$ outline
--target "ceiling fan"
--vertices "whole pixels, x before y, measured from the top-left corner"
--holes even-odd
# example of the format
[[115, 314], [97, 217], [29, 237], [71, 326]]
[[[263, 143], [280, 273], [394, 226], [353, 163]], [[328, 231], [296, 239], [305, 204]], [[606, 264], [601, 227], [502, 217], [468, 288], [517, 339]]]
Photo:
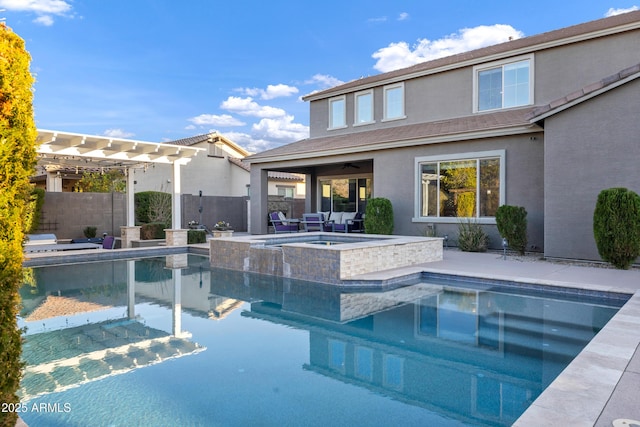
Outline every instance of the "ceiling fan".
[[361, 167], [349, 162], [346, 163], [345, 162], [342, 168], [342, 169], [351, 168], [359, 169]]

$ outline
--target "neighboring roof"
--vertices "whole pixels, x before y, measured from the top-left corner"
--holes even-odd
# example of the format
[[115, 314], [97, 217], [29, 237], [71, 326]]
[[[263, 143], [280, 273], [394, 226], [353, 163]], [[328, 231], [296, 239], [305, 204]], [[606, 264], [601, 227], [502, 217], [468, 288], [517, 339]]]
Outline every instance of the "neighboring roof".
[[[281, 172], [269, 171], [268, 174], [269, 179], [277, 180], [304, 181], [304, 176], [299, 174], [285, 172]], [[238, 158], [228, 157], [228, 161], [233, 164], [240, 167], [246, 171], [250, 173], [250, 164]]]
[[303, 97], [304, 101], [316, 100], [349, 92], [363, 89], [422, 76], [511, 56], [520, 55], [552, 47], [640, 28], [640, 11], [635, 11], [584, 23], [487, 47], [425, 62], [401, 69], [353, 81], [322, 91], [309, 94]]
[[252, 163], [256, 163], [344, 154], [436, 143], [531, 132], [541, 130], [538, 126], [531, 124], [528, 118], [534, 107], [529, 107], [461, 117], [445, 120], [407, 125], [340, 135], [306, 139], [253, 155], [244, 160]]
[[167, 142], [167, 144], [186, 146], [192, 146], [204, 142], [212, 143], [221, 142], [228, 145], [243, 156], [249, 156], [251, 153], [224, 136], [216, 132], [210, 132], [212, 133], [203, 134], [181, 139]]
[[640, 77], [640, 63], [627, 68], [617, 73], [604, 78], [596, 82], [584, 87], [561, 98], [556, 99], [548, 104], [534, 108], [529, 116], [529, 120], [533, 123], [543, 119], [594, 97], [604, 92], [608, 91], [625, 83]]

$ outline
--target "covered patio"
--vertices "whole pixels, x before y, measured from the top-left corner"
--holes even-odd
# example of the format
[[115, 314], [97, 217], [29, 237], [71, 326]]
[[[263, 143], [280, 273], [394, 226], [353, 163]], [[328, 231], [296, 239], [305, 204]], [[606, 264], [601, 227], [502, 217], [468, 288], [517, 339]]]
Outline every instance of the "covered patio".
[[172, 164], [172, 176], [167, 178], [172, 183], [172, 222], [171, 229], [166, 230], [166, 245], [171, 246], [187, 244], [187, 230], [181, 227], [182, 222], [180, 205], [181, 187], [181, 174], [180, 167], [189, 163], [192, 158], [205, 150], [201, 148], [140, 141], [103, 136], [91, 135], [39, 129], [37, 141], [40, 144], [37, 149], [39, 166], [47, 167], [56, 166], [66, 168], [74, 168], [78, 171], [88, 169], [106, 171], [117, 169], [123, 171], [126, 177], [126, 225], [121, 227], [122, 248], [132, 247], [132, 241], [140, 239], [140, 227], [135, 225], [134, 186], [134, 169], [145, 169], [155, 163]]

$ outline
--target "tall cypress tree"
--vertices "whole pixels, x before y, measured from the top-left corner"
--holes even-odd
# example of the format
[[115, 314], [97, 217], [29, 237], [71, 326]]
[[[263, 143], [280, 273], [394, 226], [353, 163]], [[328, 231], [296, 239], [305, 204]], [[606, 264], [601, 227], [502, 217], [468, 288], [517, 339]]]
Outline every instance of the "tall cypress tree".
[[[17, 395], [23, 365], [21, 361], [21, 332], [16, 324], [20, 303], [19, 290], [22, 280], [23, 240], [31, 219], [30, 204], [31, 187], [28, 179], [33, 172], [36, 162], [36, 139], [37, 133], [34, 120], [32, 87], [34, 79], [29, 70], [30, 56], [25, 49], [24, 41], [4, 24], [0, 24], [0, 368], [0, 403], [18, 403]], [[17, 414], [4, 412], [0, 414], [0, 426], [15, 426]]]

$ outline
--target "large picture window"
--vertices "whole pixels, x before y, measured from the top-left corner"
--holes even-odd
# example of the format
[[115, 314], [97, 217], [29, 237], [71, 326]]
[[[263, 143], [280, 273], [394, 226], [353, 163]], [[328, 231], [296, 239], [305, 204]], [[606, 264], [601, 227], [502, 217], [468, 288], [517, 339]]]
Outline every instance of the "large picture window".
[[504, 151], [499, 150], [471, 156], [459, 155], [452, 157], [427, 157], [417, 159], [417, 167], [419, 188], [418, 197], [418, 217], [425, 218], [486, 218], [495, 217], [495, 213], [503, 198]]
[[533, 90], [532, 56], [525, 59], [520, 58], [514, 61], [502, 63], [495, 63], [474, 67], [474, 111], [485, 111], [523, 106], [532, 104]]

